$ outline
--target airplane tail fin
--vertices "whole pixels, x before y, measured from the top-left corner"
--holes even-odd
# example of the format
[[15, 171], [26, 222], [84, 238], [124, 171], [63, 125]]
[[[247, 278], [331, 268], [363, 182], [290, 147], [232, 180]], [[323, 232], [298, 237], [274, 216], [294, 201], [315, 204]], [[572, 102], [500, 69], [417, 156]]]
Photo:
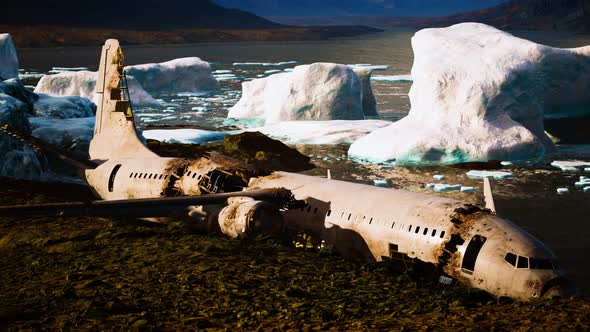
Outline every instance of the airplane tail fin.
[[93, 139], [90, 143], [89, 155], [91, 160], [107, 160], [114, 157], [121, 158], [143, 156], [156, 156], [141, 141], [137, 135], [125, 75], [123, 69], [124, 56], [117, 40], [108, 39], [102, 49], [96, 86], [97, 104], [96, 120]]

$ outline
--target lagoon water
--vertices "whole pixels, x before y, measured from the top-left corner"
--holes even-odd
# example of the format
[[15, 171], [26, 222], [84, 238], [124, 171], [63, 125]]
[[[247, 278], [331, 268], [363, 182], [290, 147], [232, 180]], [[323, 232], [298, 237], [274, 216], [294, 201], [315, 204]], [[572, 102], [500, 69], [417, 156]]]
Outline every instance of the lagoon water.
[[[184, 45], [124, 46], [127, 64], [159, 62], [181, 57], [197, 56], [211, 63], [214, 70], [218, 70], [221, 88], [218, 93], [199, 95], [190, 94], [159, 96], [167, 105], [164, 110], [135, 109], [142, 126], [187, 126], [213, 129], [223, 126], [227, 109], [239, 100], [242, 81], [270, 75], [269, 70], [288, 70], [292, 64], [276, 66], [234, 65], [247, 62], [270, 63], [296, 61], [301, 64], [317, 62], [332, 62], [348, 64], [369, 64], [390, 66], [386, 71], [376, 71], [373, 75], [410, 75], [413, 58], [410, 40], [415, 30], [409, 29], [395, 29], [377, 34], [323, 41], [268, 42], [212, 43]], [[511, 219], [541, 239], [555, 250], [563, 266], [585, 295], [590, 295], [590, 261], [586, 253], [590, 251], [590, 194], [576, 191], [569, 195], [557, 195], [556, 187], [571, 187], [580, 174], [563, 172], [548, 166], [546, 161], [544, 166], [537, 165], [533, 167], [524, 165], [511, 166], [506, 169], [515, 172], [516, 178], [497, 183], [497, 205], [501, 216]], [[385, 172], [371, 171], [345, 160], [345, 147], [304, 147], [321, 168], [330, 168], [334, 177], [371, 183], [377, 178], [389, 178], [399, 187], [414, 190], [424, 190], [419, 186], [432, 181], [432, 174], [444, 174], [466, 185], [479, 185], [465, 177], [464, 172], [447, 167], [434, 169], [429, 168], [389, 171]], [[54, 67], [85, 67], [96, 71], [101, 46], [92, 47], [78, 47], [18, 50], [21, 67], [28, 72], [46, 73]], [[381, 80], [372, 82], [382, 119], [394, 121], [406, 115], [410, 108], [408, 92], [412, 82], [394, 82]], [[515, 35], [547, 45], [559, 47], [576, 47], [590, 44], [590, 35], [571, 35], [554, 32], [517, 32]], [[562, 153], [557, 158], [590, 160], [590, 146], [578, 147], [561, 147]], [[475, 194], [457, 193], [454, 197], [476, 202]], [[38, 78], [29, 78], [25, 83], [33, 85]], [[342, 158], [331, 158], [338, 153]]]

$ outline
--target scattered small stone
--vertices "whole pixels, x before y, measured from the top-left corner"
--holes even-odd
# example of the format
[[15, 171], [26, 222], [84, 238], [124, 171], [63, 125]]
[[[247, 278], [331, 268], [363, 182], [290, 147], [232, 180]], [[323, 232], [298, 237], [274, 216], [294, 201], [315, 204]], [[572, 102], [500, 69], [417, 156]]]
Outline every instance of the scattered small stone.
[[567, 188], [557, 188], [557, 193], [561, 195], [568, 194], [570, 193], [569, 189]]

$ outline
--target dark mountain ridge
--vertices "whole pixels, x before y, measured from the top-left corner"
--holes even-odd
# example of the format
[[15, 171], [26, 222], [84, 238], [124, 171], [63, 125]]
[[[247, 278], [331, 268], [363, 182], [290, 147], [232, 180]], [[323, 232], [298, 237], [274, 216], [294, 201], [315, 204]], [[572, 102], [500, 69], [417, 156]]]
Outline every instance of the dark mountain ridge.
[[220, 6], [209, 0], [126, 0], [122, 1], [108, 0], [96, 1], [60, 0], [20, 0], [10, 3], [11, 11], [19, 15], [2, 15], [0, 25], [44, 25], [95, 28], [148, 30], [209, 28], [220, 29], [242, 29], [275, 28], [281, 25], [247, 12], [235, 9], [228, 9]]

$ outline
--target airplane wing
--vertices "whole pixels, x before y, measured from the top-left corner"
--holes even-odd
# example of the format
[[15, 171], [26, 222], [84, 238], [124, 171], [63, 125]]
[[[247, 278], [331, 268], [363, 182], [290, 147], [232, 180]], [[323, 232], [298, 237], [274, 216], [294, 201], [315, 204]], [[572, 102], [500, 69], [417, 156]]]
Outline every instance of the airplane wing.
[[187, 206], [196, 206], [225, 204], [228, 198], [235, 197], [248, 197], [258, 200], [274, 203], [280, 208], [286, 209], [300, 206], [301, 202], [296, 200], [290, 190], [283, 188], [270, 188], [208, 195], [135, 199], [115, 200], [104, 200], [85, 202], [76, 202], [41, 204], [30, 205], [0, 206], [0, 216], [10, 217], [19, 216], [84, 216], [107, 217], [134, 217], [138, 218], [179, 216], [188, 214]]

